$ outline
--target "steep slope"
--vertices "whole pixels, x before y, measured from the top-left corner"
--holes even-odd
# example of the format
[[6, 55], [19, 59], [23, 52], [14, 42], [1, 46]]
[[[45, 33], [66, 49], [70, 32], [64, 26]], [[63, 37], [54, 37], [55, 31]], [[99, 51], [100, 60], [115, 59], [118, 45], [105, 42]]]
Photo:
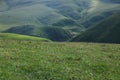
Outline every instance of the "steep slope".
[[13, 33], [22, 34], [26, 35], [30, 35], [40, 37], [47, 38], [54, 41], [65, 41], [69, 40], [72, 36], [70, 32], [68, 30], [60, 29], [62, 28], [48, 27], [36, 27], [33, 25], [25, 25], [21, 26], [13, 27], [7, 30], [6, 30], [2, 32]]
[[72, 41], [76, 41], [87, 42], [98, 42], [113, 43], [120, 43], [120, 34], [119, 36], [120, 32], [120, 13], [118, 13], [106, 19], [98, 24], [94, 27], [91, 28], [84, 32], [80, 35], [74, 38]]
[[89, 13], [85, 15], [84, 14], [83, 18], [81, 18], [79, 22], [82, 23], [80, 24], [87, 28], [92, 26], [98, 23], [108, 17], [112, 15], [117, 11], [120, 10], [119, 6], [120, 8], [120, 3], [115, 3], [114, 1], [108, 0], [92, 0], [91, 4], [93, 4], [91, 8], [91, 10], [90, 8], [87, 12]]
[[50, 42], [50, 40], [49, 39], [36, 37], [28, 36], [16, 34], [6, 33], [0, 33], [0, 40], [36, 40], [42, 42]]

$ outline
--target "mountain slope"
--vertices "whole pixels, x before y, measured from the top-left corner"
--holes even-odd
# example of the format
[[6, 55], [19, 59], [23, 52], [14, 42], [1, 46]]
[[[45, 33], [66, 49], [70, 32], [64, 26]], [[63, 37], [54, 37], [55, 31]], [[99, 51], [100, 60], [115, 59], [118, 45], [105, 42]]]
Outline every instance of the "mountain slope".
[[120, 3], [120, 0], [101, 0], [101, 1], [113, 3]]
[[[0, 24], [3, 25], [27, 25], [25, 24], [34, 25], [42, 25], [40, 26], [47, 25], [51, 25], [62, 20], [67, 19], [71, 19], [69, 18], [71, 17], [67, 16], [68, 11], [67, 13], [64, 12], [64, 9], [67, 9], [67, 11], [70, 7], [70, 9], [74, 7], [70, 5], [72, 4], [71, 3], [74, 4], [76, 6], [75, 4], [71, 2], [70, 1], [66, 1], [68, 2], [70, 2], [69, 6], [66, 5], [66, 3], [67, 2], [63, 0], [62, 1], [50, 0], [42, 1], [44, 0], [34, 0], [36, 1], [31, 0], [27, 0], [23, 1], [17, 0], [18, 1], [13, 0], [9, 1], [10, 0], [6, 0], [2, 2], [7, 4], [5, 6], [3, 4], [0, 8], [1, 9], [2, 9], [0, 13]], [[58, 9], [55, 9], [51, 6], [49, 5], [56, 5], [57, 2], [58, 5], [62, 5], [59, 7], [63, 7]], [[5, 7], [8, 6], [8, 9], [3, 10], [4, 7]], [[62, 13], [64, 13], [67, 15], [65, 17]], [[77, 6], [77, 8], [75, 10], [79, 8]], [[12, 17], [12, 21], [11, 19]]]
[[[0, 5], [0, 25], [5, 26], [3, 27], [12, 26], [29, 25], [45, 26], [48, 25], [55, 26], [59, 27], [63, 25], [59, 24], [60, 25], [53, 25], [56, 24], [62, 21], [71, 20], [71, 21], [76, 23], [71, 26], [76, 26], [80, 27], [80, 25], [81, 25], [79, 21], [86, 21], [86, 17], [89, 17], [95, 15], [93, 14], [99, 11], [99, 13], [108, 10], [108, 11], [112, 9], [112, 8], [117, 9], [120, 7], [119, 4], [105, 3], [104, 1], [98, 0], [23, 0], [1, 0]], [[66, 24], [66, 25], [64, 23], [64, 26], [65, 26], [70, 26]]]
[[40, 37], [46, 38], [54, 41], [65, 41], [69, 40], [72, 36], [70, 32], [68, 30], [60, 29], [62, 28], [48, 27], [36, 27], [33, 25], [25, 25], [21, 26], [13, 27], [7, 30], [3, 31], [3, 32], [12, 33], [22, 34], [26, 35], [30, 35]]
[[0, 33], [0, 40], [36, 40], [42, 42], [50, 42], [50, 40], [48, 39], [36, 37], [30, 36], [21, 35], [17, 34], [5, 33]]
[[80, 35], [74, 38], [72, 41], [76, 41], [89, 42], [101, 42], [116, 43], [120, 43], [120, 34], [119, 36], [120, 32], [120, 13], [118, 13], [106, 19], [98, 24], [94, 27], [91, 28], [84, 32]]
[[[119, 10], [120, 5], [119, 2], [108, 0], [0, 0], [0, 32], [6, 31], [5, 32], [17, 33], [22, 34], [31, 35], [43, 37], [56, 41], [66, 41], [70, 39], [71, 37], [75, 36], [90, 27], [96, 24], [105, 19], [105, 18], [110, 16], [113, 15], [116, 10]], [[30, 27], [23, 29], [24, 24], [25, 25], [31, 25], [33, 26], [32, 29]], [[16, 27], [18, 27], [17, 32], [15, 31], [13, 31], [14, 29], [16, 30]], [[51, 35], [51, 31], [48, 31], [48, 29], [52, 30], [52, 33]], [[43, 36], [43, 33], [44, 34], [46, 35]], [[45, 29], [42, 28], [45, 27]], [[10, 30], [12, 29], [12, 31]], [[49, 27], [51, 28], [48, 28]], [[46, 29], [47, 28], [47, 31]], [[21, 30], [18, 30], [19, 29]], [[41, 35], [42, 33], [42, 36]], [[55, 35], [56, 34], [58, 35]]]

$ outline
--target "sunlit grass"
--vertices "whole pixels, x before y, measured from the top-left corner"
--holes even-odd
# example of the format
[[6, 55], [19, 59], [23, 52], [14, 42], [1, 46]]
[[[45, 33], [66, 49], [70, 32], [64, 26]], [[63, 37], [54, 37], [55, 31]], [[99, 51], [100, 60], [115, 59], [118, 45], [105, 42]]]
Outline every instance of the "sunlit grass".
[[16, 34], [8, 33], [0, 33], [0, 40], [36, 40], [42, 42], [50, 42], [50, 40], [49, 39], [36, 37], [23, 35]]
[[118, 44], [107, 44], [87, 43], [53, 43], [33, 41], [4, 40], [0, 40], [0, 80], [119, 80], [120, 78], [119, 73], [120, 75], [120, 45]]

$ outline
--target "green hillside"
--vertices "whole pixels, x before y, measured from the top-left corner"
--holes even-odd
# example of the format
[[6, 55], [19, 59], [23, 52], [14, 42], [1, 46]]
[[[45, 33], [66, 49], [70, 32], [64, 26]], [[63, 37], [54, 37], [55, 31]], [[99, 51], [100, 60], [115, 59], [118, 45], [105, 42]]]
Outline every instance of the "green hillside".
[[[6, 5], [2, 5], [0, 8], [1, 9], [0, 14], [0, 23], [1, 25], [10, 26], [10, 25], [15, 26], [20, 25], [18, 26], [23, 25], [28, 25], [26, 24], [33, 25], [39, 25], [43, 26], [55, 24], [60, 21], [64, 20], [65, 19], [69, 20], [70, 19], [72, 15], [72, 13], [77, 14], [79, 16], [77, 11], [78, 7], [76, 4], [71, 1], [67, 1], [67, 2], [63, 0], [61, 0], [57, 2], [55, 1], [57, 0], [48, 0], [44, 1], [42, 0], [38, 1], [38, 0], [33, 1], [29, 0], [22, 1], [18, 0], [17, 1], [13, 0], [10, 1], [6, 0], [7, 1], [2, 1], [1, 4], [5, 4], [6, 2]], [[69, 11], [69, 7], [71, 10], [72, 8], [70, 15], [66, 12], [64, 11], [68, 9]], [[7, 5], [9, 9], [7, 9], [3, 10]], [[58, 4], [58, 6], [56, 6], [57, 9], [54, 8], [54, 5], [55, 5]], [[75, 12], [72, 11], [74, 8], [75, 10]], [[69, 5], [65, 4], [68, 3], [69, 3]], [[60, 10], [59, 7], [62, 7]], [[74, 20], [75, 19], [71, 20], [74, 21]], [[62, 14], [64, 13], [65, 15]], [[53, 6], [51, 6], [52, 4]], [[12, 21], [11, 19], [12, 17]]]
[[34, 41], [34, 40], [42, 42], [50, 42], [50, 40], [43, 38], [35, 37], [23, 35], [16, 34], [6, 33], [0, 33], [0, 40], [23, 40]]
[[13, 33], [22, 34], [26, 35], [30, 35], [34, 36], [41, 37], [49, 39], [53, 41], [68, 41], [71, 37], [72, 39], [72, 35], [70, 31], [62, 29], [63, 28], [49, 27], [37, 27], [33, 25], [25, 25], [21, 26], [13, 27], [5, 31], [2, 32]]
[[118, 44], [103, 44], [83, 43], [43, 43], [36, 41], [26, 41], [8, 40], [0, 40], [0, 80], [119, 80], [120, 78], [120, 52], [120, 45]]
[[120, 34], [119, 36], [120, 32], [120, 13], [116, 13], [118, 14], [113, 15], [110, 17], [101, 22], [95, 26], [82, 33], [82, 34], [74, 38], [72, 41], [76, 41], [87, 42], [103, 42], [107, 43], [105, 42], [112, 43], [120, 43]]
[[101, 1], [114, 3], [120, 3], [120, 0], [101, 0]]
[[119, 3], [114, 3], [113, 1], [109, 0], [103, 0], [105, 1], [99, 0], [0, 0], [0, 32], [13, 33], [28, 35], [36, 36], [39, 37], [46, 38], [50, 39], [54, 41], [67, 41], [71, 39], [73, 37], [79, 34], [80, 34], [88, 28], [98, 23], [108, 17], [114, 14], [114, 13], [117, 9], [118, 11], [120, 6]]
[[[107, 11], [111, 11], [114, 10], [119, 9], [120, 5], [118, 4], [114, 4], [101, 2], [101, 0], [23, 0], [25, 1], [17, 0], [0, 0], [0, 25], [2, 28], [2, 30], [8, 29], [8, 27], [15, 26], [28, 25], [43, 26], [41, 27], [47, 26], [64, 27], [69, 27], [73, 26], [78, 27], [85, 26], [85, 24], [81, 24], [80, 22], [84, 23], [89, 20], [89, 17], [94, 17], [97, 13], [102, 13]], [[100, 15], [102, 14], [98, 14]]]

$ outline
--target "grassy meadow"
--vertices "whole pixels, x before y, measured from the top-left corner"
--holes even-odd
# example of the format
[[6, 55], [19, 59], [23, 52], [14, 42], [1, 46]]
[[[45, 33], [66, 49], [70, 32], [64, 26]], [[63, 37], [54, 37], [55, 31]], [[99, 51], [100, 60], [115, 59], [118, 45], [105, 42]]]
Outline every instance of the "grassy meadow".
[[16, 40], [2, 40], [1, 38], [0, 43], [0, 80], [119, 80], [120, 78], [120, 44], [109, 44], [87, 43], [67, 43], [47, 42], [32, 41]]
[[21, 40], [25, 41], [25, 40], [29, 41], [33, 41], [46, 42], [51, 42], [51, 40], [44, 38], [37, 37], [24, 35], [17, 34], [7, 33], [0, 33], [0, 40]]

